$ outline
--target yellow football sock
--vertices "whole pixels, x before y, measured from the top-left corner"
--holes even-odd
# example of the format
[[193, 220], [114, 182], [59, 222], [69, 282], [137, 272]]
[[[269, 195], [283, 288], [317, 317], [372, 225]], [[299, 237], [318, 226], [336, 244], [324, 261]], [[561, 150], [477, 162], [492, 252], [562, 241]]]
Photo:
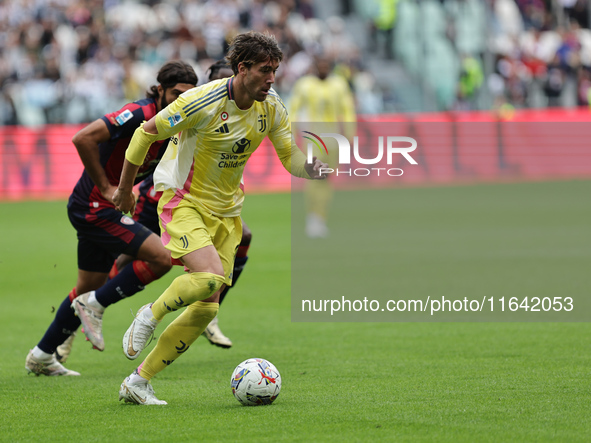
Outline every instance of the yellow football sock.
[[180, 315], [167, 327], [159, 338], [156, 346], [146, 358], [140, 367], [139, 375], [148, 380], [161, 371], [170, 364], [183, 353], [187, 351], [190, 345], [200, 336], [211, 321], [217, 314], [219, 307], [219, 303], [196, 301], [187, 307], [184, 312]]
[[219, 275], [205, 272], [195, 272], [188, 274], [184, 274], [176, 278], [172, 283], [156, 301], [152, 306], [152, 312], [155, 319], [161, 321], [167, 313], [172, 312], [189, 305], [197, 301], [207, 299], [217, 291], [224, 282], [224, 277]]

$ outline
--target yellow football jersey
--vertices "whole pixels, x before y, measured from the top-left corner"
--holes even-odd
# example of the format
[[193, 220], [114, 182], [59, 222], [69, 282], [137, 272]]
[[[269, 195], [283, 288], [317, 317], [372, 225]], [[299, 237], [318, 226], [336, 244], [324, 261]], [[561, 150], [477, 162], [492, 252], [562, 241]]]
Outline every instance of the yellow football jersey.
[[332, 75], [323, 80], [313, 75], [309, 75], [301, 78], [295, 83], [290, 102], [290, 108], [292, 120], [302, 122], [356, 122], [354, 99], [352, 93], [345, 79], [339, 76]]
[[290, 122], [286, 109], [276, 92], [272, 88], [264, 102], [256, 102], [247, 110], [238, 109], [233, 99], [233, 77], [211, 82], [186, 92], [155, 116], [159, 139], [174, 136], [154, 174], [155, 190], [176, 189], [177, 195], [190, 200], [214, 214], [219, 216], [232, 217], [239, 216], [245, 196], [240, 186], [245, 164], [267, 135], [270, 139], [284, 167], [295, 176], [309, 178], [304, 168], [305, 157], [293, 141]]

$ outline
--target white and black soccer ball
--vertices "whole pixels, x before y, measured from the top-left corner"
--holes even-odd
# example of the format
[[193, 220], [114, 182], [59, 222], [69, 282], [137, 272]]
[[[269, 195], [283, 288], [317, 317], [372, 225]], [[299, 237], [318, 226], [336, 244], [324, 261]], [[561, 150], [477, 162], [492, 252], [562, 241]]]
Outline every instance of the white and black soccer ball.
[[237, 366], [234, 371], [231, 378], [231, 383], [232, 391], [237, 400], [244, 405], [250, 406], [271, 404], [278, 397], [281, 387], [281, 377], [275, 366], [267, 360], [259, 358], [251, 358], [244, 361]]

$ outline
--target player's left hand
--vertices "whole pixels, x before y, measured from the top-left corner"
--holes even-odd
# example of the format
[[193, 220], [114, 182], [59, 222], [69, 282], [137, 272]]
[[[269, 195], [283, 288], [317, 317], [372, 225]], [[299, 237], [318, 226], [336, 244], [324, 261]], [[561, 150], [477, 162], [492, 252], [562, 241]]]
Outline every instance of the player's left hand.
[[329, 167], [327, 163], [323, 162], [314, 156], [311, 163], [306, 162], [304, 167], [311, 179], [320, 180], [326, 179], [328, 176], [327, 170]]

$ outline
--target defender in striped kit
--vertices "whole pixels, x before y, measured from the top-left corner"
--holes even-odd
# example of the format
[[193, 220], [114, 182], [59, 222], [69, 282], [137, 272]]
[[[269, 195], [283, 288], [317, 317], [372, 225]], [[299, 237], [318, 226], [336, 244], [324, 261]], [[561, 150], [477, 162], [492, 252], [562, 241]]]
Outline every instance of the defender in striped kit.
[[[96, 349], [105, 350], [102, 334], [102, 316], [107, 307], [144, 289], [146, 285], [160, 277], [171, 269], [169, 254], [162, 246], [159, 237], [139, 223], [117, 211], [112, 200], [113, 193], [118, 186], [126, 149], [135, 131], [145, 119], [149, 119], [184, 92], [197, 85], [197, 77], [192, 67], [185, 62], [173, 61], [165, 64], [160, 70], [157, 77], [159, 85], [152, 86], [145, 99], [126, 105], [118, 111], [108, 114], [85, 127], [74, 136], [73, 141], [85, 168], [69, 199], [68, 206], [68, 216], [77, 233], [78, 241], [78, 277], [75, 287], [60, 305], [52, 322], [42, 338], [26, 358], [25, 366], [28, 371], [37, 375], [80, 375], [76, 372], [64, 368], [56, 351], [58, 347], [71, 337], [82, 323], [86, 335]], [[133, 183], [138, 183], [151, 174], [165, 151], [168, 141], [164, 138], [147, 147], [147, 154]], [[107, 282], [109, 271], [114, 260], [122, 252], [134, 257], [133, 263], [117, 276]]]

